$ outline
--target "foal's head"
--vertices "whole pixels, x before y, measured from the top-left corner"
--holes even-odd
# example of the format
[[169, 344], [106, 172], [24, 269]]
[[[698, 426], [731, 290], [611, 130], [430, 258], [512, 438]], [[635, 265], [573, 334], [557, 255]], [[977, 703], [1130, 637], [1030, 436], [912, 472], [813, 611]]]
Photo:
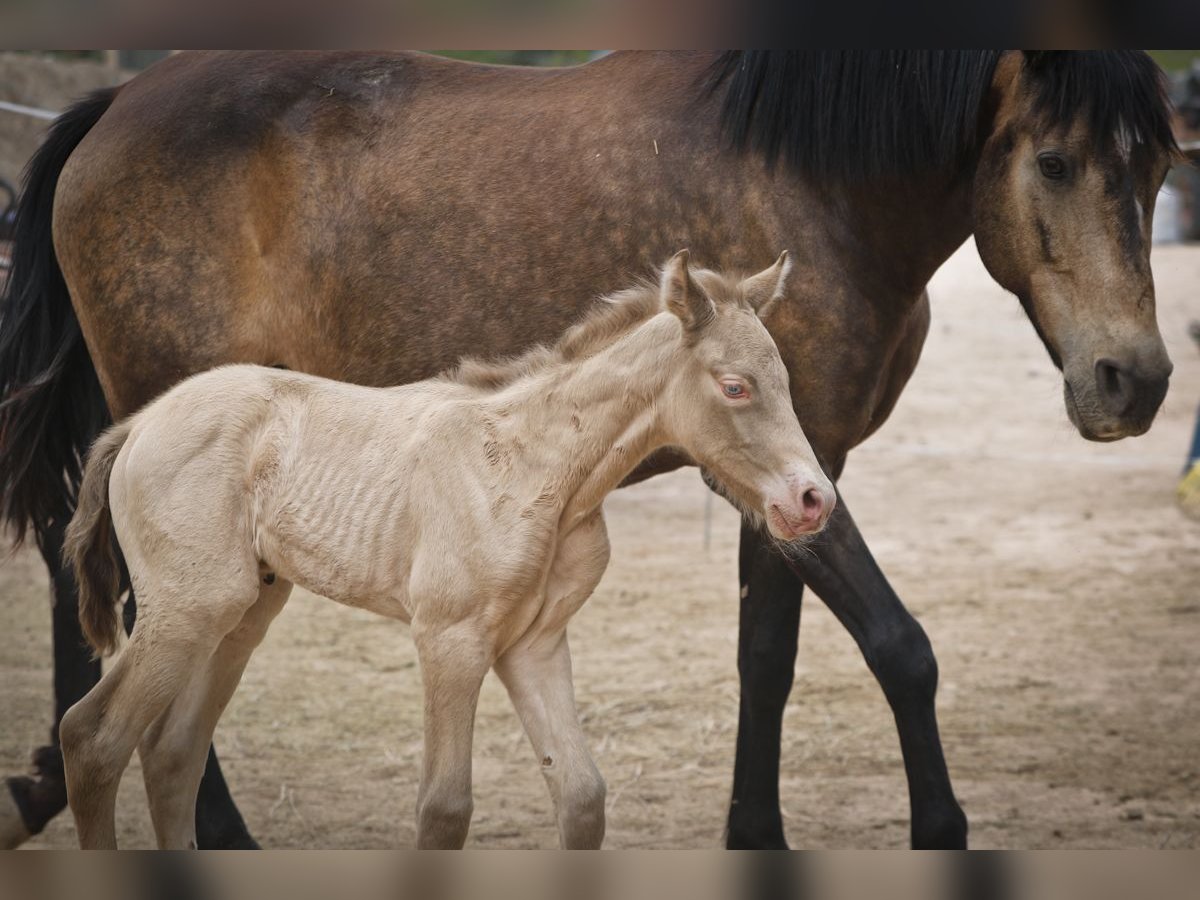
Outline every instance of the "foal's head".
[[786, 368], [760, 316], [781, 296], [790, 265], [785, 252], [771, 268], [741, 281], [708, 270], [689, 270], [687, 250], [675, 255], [663, 269], [660, 290], [664, 306], [682, 322], [682, 346], [677, 367], [662, 405], [673, 439], [720, 481], [729, 496], [747, 513], [763, 520], [774, 537], [787, 541], [822, 529], [837, 499], [832, 484], [823, 473], [794, 413]]

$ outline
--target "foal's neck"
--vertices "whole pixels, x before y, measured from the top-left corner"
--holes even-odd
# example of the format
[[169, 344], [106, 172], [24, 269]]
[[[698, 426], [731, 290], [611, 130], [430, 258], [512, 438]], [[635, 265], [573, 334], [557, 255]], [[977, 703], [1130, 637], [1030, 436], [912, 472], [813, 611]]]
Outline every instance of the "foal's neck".
[[539, 459], [540, 476], [557, 496], [563, 510], [561, 525], [567, 531], [599, 507], [603, 500], [651, 451], [670, 443], [660, 416], [661, 400], [671, 380], [681, 348], [679, 321], [671, 314], [662, 313], [649, 318], [601, 350], [585, 358], [556, 364], [531, 380], [523, 423], [525, 433], [545, 441], [552, 455]]

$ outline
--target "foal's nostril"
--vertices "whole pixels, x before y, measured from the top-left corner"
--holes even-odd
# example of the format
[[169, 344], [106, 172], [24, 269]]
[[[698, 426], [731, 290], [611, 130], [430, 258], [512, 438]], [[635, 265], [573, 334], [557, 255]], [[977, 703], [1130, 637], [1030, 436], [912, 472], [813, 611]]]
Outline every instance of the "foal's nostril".
[[814, 487], [806, 490], [801, 497], [804, 519], [809, 521], [819, 519], [824, 507], [824, 500], [822, 494]]
[[1104, 407], [1113, 415], [1120, 416], [1126, 413], [1135, 399], [1134, 381], [1128, 372], [1111, 359], [1101, 359], [1096, 364], [1096, 377], [1099, 394]]

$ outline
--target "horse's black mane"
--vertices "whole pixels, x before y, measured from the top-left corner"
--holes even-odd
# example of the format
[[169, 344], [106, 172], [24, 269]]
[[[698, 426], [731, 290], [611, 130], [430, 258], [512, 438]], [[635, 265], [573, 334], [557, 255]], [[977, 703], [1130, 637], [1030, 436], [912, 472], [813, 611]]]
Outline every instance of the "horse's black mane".
[[[706, 89], [711, 92], [726, 87], [721, 109], [721, 127], [736, 148], [756, 150], [772, 164], [781, 161], [805, 175], [848, 181], [934, 169], [963, 162], [978, 151], [981, 139], [980, 116], [1001, 51], [799, 51], [730, 51], [721, 55], [706, 74]], [[1170, 125], [1170, 107], [1161, 70], [1144, 51], [1027, 52], [1023, 63], [1033, 76], [1035, 109], [1053, 124], [1067, 124], [1082, 116], [1094, 138], [1106, 141], [1121, 130], [1131, 139], [1177, 151]]]

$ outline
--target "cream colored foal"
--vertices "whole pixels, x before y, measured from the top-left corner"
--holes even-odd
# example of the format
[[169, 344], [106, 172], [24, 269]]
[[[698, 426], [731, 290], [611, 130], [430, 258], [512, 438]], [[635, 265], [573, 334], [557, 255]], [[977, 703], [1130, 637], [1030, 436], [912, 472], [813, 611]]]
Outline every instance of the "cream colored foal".
[[781, 541], [821, 529], [835, 499], [793, 414], [786, 370], [758, 314], [780, 297], [787, 272], [786, 253], [772, 268], [742, 281], [689, 267], [685, 250], [666, 263], [660, 282], [613, 295], [555, 345], [500, 364], [468, 362], [448, 376], [389, 389], [367, 388], [264, 367], [230, 366], [192, 377], [102, 436], [91, 453], [67, 544], [79, 580], [83, 629], [98, 651], [113, 651], [117, 642], [119, 573], [113, 538], [118, 538], [139, 603], [138, 622], [126, 647], [96, 687], [67, 713], [60, 727], [69, 795], [82, 847], [114, 847], [116, 789], [135, 747], [140, 753], [159, 846], [195, 847], [194, 808], [208, 745], [251, 653], [296, 584], [343, 603], [410, 622], [423, 676], [425, 744], [417, 817], [421, 847], [462, 847], [471, 821], [472, 728], [481, 680], [493, 666], [507, 687], [550, 787], [563, 847], [597, 848], [603, 840], [605, 785], [588, 752], [574, 703], [566, 624], [598, 584], [610, 556], [601, 502], [652, 450], [681, 447]]

